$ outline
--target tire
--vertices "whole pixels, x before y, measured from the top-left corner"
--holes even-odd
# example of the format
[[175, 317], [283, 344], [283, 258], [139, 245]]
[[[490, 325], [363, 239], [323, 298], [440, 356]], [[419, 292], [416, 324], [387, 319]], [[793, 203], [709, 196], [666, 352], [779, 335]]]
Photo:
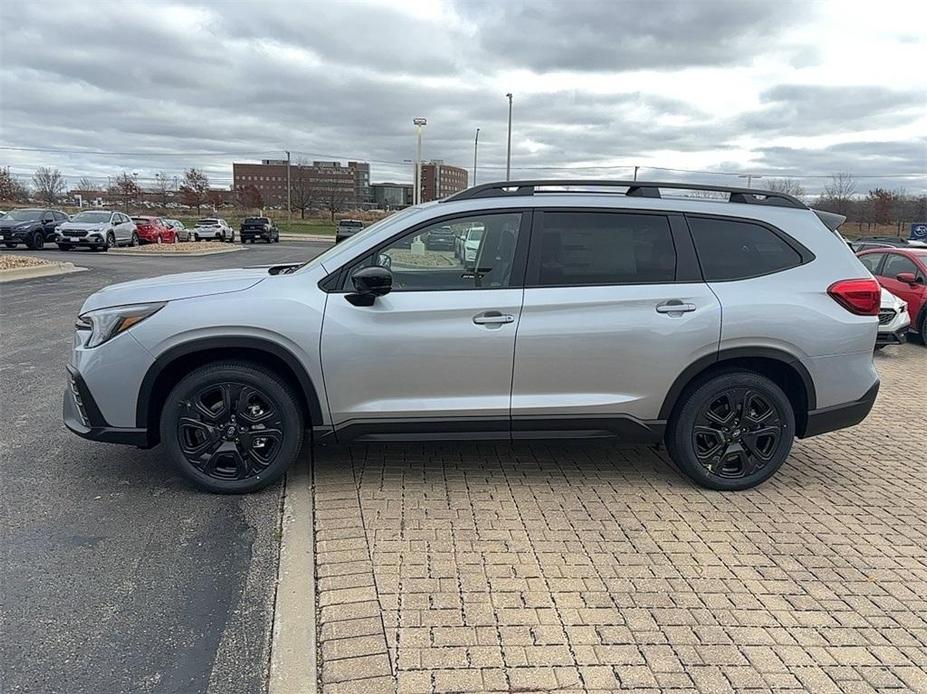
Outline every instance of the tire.
[[27, 247], [32, 250], [39, 250], [43, 248], [45, 244], [45, 240], [43, 235], [41, 231], [36, 231], [31, 234], [28, 238]]
[[[161, 437], [170, 458], [181, 474], [201, 489], [214, 493], [235, 494], [256, 491], [278, 480], [298, 457], [303, 437], [303, 416], [294, 392], [277, 374], [256, 364], [240, 361], [221, 361], [199, 367], [178, 382], [167, 397], [161, 415]], [[254, 423], [250, 419], [256, 406], [272, 413]], [[262, 431], [278, 432], [277, 436], [260, 435]]]
[[919, 335], [921, 342], [921, 344], [927, 347], [927, 309], [922, 314], [920, 322], [920, 328]]
[[59, 244], [61, 243], [57, 244], [59, 250], [64, 251], [68, 251], [72, 250], [73, 246], [70, 244]]
[[159, 234], [156, 238], [156, 243], [159, 245], [163, 243], [163, 239], [161, 235]]
[[241, 237], [241, 244], [244, 245], [247, 243], [247, 239], [245, 237]]
[[106, 245], [104, 246], [104, 250], [108, 250], [112, 248], [117, 248], [118, 246], [115, 235], [111, 232], [107, 234], [106, 241]]
[[[671, 457], [681, 471], [702, 487], [716, 490], [733, 491], [749, 489], [765, 481], [779, 469], [789, 455], [795, 435], [795, 417], [793, 407], [782, 389], [771, 380], [754, 372], [742, 370], [720, 371], [697, 380], [684, 391], [671, 416], [666, 437], [667, 447]], [[753, 420], [743, 417], [742, 413], [748, 406], [753, 414]], [[750, 432], [754, 430], [768, 433], [759, 435]]]
[[140, 241], [137, 232], [133, 232], [132, 235], [130, 244], [132, 247], [136, 247], [140, 245]]

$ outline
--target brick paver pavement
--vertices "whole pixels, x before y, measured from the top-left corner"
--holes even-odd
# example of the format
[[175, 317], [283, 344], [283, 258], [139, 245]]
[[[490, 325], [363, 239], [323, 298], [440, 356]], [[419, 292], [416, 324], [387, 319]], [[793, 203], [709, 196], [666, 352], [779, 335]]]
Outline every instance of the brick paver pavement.
[[892, 690], [927, 691], [927, 368], [927, 348], [911, 344], [876, 356], [883, 384], [875, 410], [861, 427], [797, 443], [788, 462], [771, 481], [749, 492], [721, 493], [698, 489], [675, 471], [664, 452], [599, 443], [394, 445], [325, 450], [316, 455], [315, 486], [320, 676], [323, 692], [407, 692], [680, 690], [705, 692], [786, 690], [867, 692]]

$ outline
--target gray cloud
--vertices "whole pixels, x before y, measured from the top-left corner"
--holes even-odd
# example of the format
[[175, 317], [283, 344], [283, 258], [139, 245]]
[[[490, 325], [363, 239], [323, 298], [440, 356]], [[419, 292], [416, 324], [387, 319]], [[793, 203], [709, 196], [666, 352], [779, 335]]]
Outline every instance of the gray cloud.
[[[815, 46], [787, 41], [782, 32], [802, 15], [767, 4], [724, 0], [693, 3], [544, 3], [511, 1], [504, 3], [459, 3], [460, 20], [424, 20], [387, 7], [349, 4], [228, 3], [178, 16], [159, 4], [6, 3], [0, 7], [0, 144], [19, 147], [135, 152], [132, 156], [0, 151], [0, 163], [26, 173], [49, 163], [73, 175], [104, 176], [126, 171], [179, 173], [188, 165], [206, 166], [216, 183], [229, 183], [232, 161], [281, 155], [288, 148], [308, 158], [330, 155], [371, 160], [375, 181], [408, 176], [414, 148], [412, 116], [427, 115], [425, 155], [469, 167], [474, 129], [481, 127], [481, 180], [502, 177], [507, 105], [499, 83], [516, 90], [513, 166], [519, 176], [628, 175], [629, 168], [592, 168], [604, 160], [633, 165], [659, 151], [663, 167], [684, 168], [685, 155], [706, 154], [722, 170], [738, 171], [746, 166], [739, 142], [746, 136], [847, 134], [911, 123], [923, 115], [923, 94], [871, 85], [838, 88], [825, 85], [769, 84], [757, 109], [720, 117], [680, 98], [640, 86], [618, 93], [585, 89], [590, 77], [604, 85], [630, 71], [650, 69], [673, 75], [684, 66], [716, 68], [721, 81], [727, 70], [761, 59], [812, 66], [820, 58]], [[769, 146], [753, 150], [751, 169], [766, 168], [795, 176], [841, 171], [925, 172], [924, 144], [862, 141], [823, 149], [791, 149]], [[545, 81], [549, 70], [575, 74], [577, 86], [551, 79], [550, 88], [519, 91], [514, 69], [530, 70]], [[906, 187], [927, 188], [924, 177]], [[684, 172], [666, 172], [658, 177], [687, 176]]]

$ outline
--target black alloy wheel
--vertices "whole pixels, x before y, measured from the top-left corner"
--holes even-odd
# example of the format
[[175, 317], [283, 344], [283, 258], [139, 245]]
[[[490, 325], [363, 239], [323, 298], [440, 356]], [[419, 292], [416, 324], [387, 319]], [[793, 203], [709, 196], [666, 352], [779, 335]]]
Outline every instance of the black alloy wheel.
[[273, 373], [255, 365], [239, 362], [223, 362], [199, 368], [180, 381], [168, 397], [162, 419], [162, 438], [181, 472], [204, 490], [225, 493], [238, 493], [256, 490], [278, 479], [295, 459], [299, 450], [303, 433], [301, 412], [289, 387]]
[[115, 236], [112, 232], [107, 234], [106, 245], [106, 249], [114, 248], [118, 247]]
[[668, 449], [674, 462], [691, 478], [702, 486], [720, 490], [741, 490], [755, 486], [772, 476], [788, 457], [795, 435], [795, 418], [792, 404], [779, 386], [769, 379], [757, 373], [735, 370], [716, 374], [699, 380], [685, 391], [669, 423], [666, 439]]
[[43, 248], [45, 241], [44, 236], [41, 231], [34, 231], [31, 235], [27, 244], [28, 248], [35, 250], [39, 250]]

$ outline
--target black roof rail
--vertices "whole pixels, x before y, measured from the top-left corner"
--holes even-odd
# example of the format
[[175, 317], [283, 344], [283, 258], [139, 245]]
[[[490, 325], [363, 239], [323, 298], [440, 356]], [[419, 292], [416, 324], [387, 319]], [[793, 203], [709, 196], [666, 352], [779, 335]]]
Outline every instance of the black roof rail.
[[604, 188], [625, 188], [625, 190], [594, 191], [621, 194], [634, 197], [662, 198], [661, 189], [680, 190], [691, 190], [724, 193], [729, 195], [728, 202], [804, 209], [808, 209], [804, 203], [789, 194], [766, 190], [705, 184], [674, 182], [654, 182], [610, 180], [555, 179], [541, 180], [504, 181], [482, 184], [469, 188], [445, 198], [440, 202], [445, 202], [485, 198], [516, 196], [532, 196], [536, 194], [547, 194], [591, 191], [539, 190], [543, 188], [561, 187]]

